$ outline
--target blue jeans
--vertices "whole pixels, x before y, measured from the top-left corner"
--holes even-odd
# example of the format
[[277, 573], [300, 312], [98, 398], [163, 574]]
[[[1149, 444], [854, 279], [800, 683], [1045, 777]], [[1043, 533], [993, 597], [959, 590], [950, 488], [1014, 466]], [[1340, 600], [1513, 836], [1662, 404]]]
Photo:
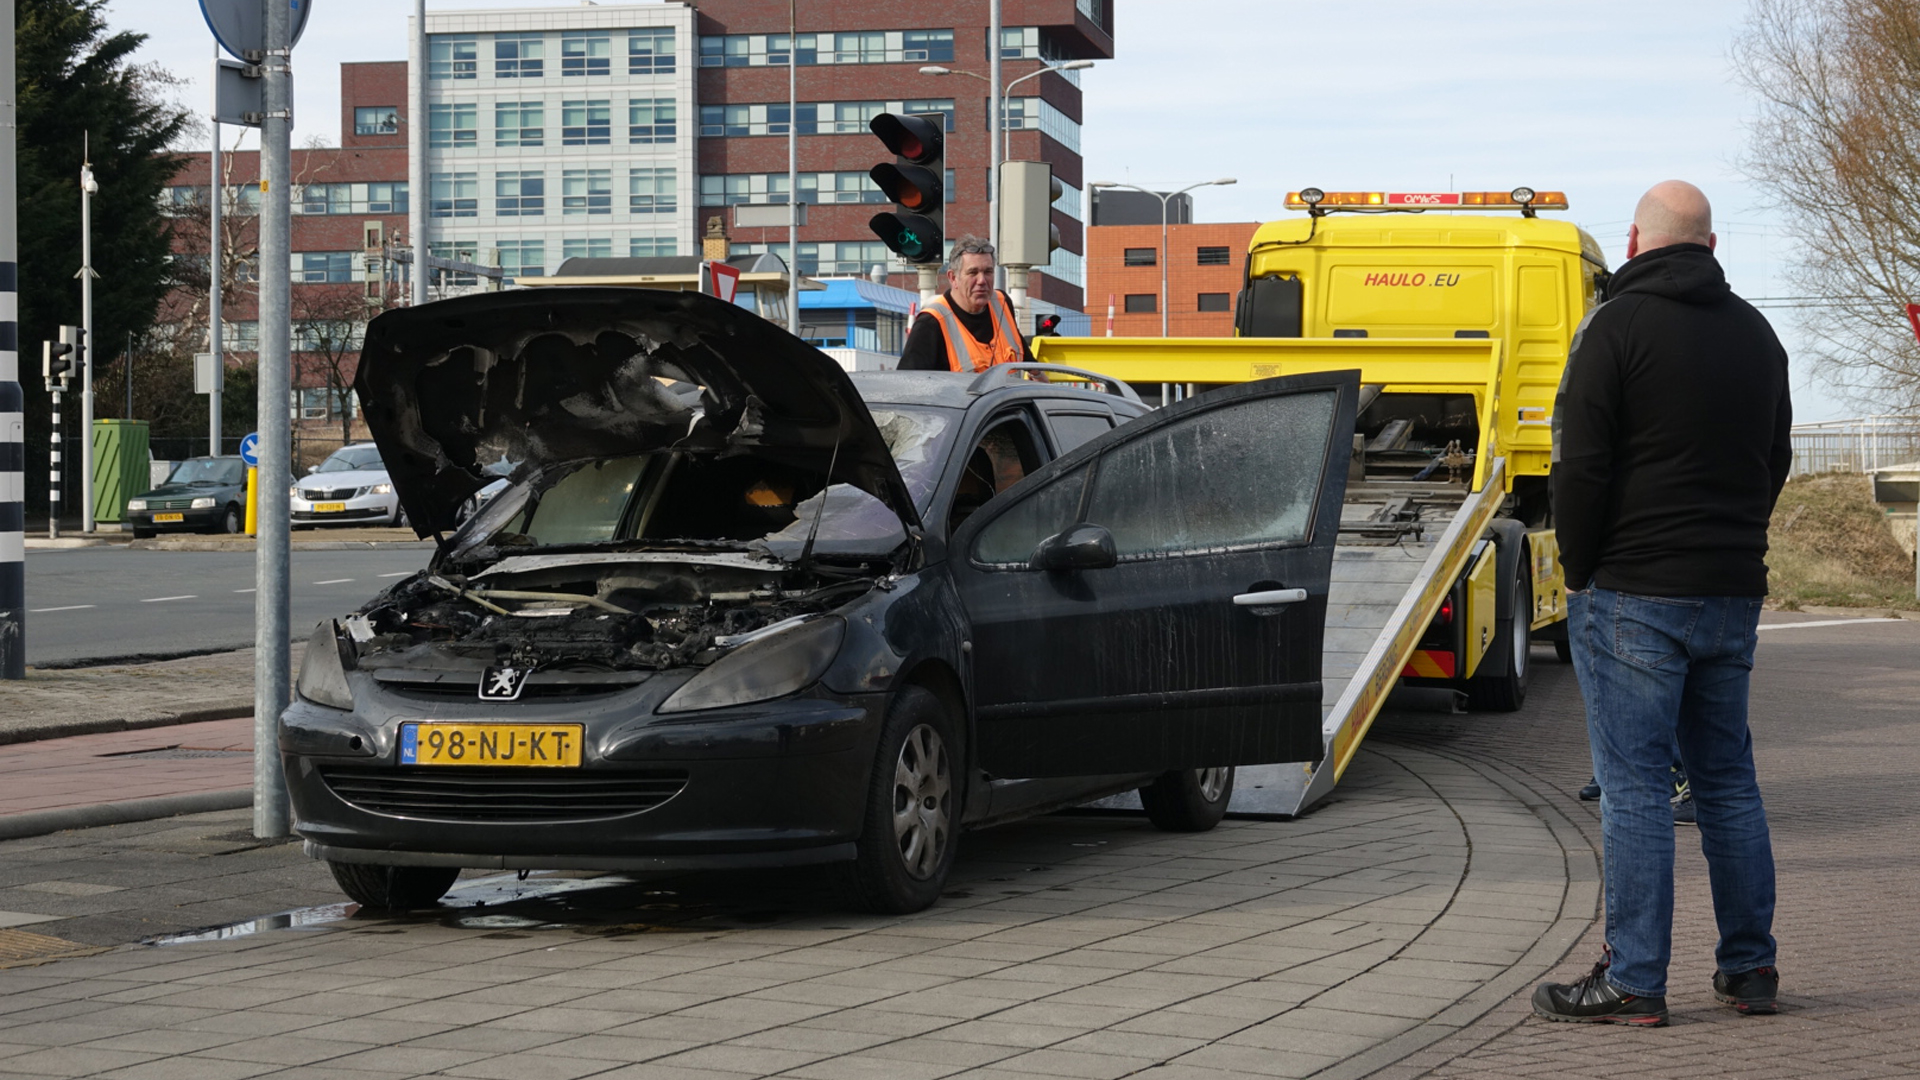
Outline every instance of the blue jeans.
[[1747, 718], [1748, 693], [1762, 599], [1755, 597], [1650, 597], [1594, 588], [1569, 595], [1570, 637], [1576, 674], [1585, 700], [1594, 773], [1602, 789], [1606, 939], [1613, 955], [1608, 978], [1623, 993], [1664, 998], [1671, 947], [1675, 829], [1670, 805], [1672, 756], [1676, 744], [1691, 784], [1719, 932], [1716, 958], [1718, 969], [1731, 975], [1774, 964], [1775, 873], [1767, 822], [1756, 778]]

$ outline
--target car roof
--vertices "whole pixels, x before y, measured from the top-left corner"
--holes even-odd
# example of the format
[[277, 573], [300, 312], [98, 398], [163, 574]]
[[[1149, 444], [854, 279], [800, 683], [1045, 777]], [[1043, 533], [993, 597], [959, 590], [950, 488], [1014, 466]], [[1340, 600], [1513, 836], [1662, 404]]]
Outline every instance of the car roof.
[[1071, 384], [1053, 384], [1016, 377], [988, 382], [976, 373], [932, 371], [869, 371], [850, 373], [851, 380], [864, 401], [877, 404], [936, 406], [964, 410], [986, 397], [1020, 396], [1112, 405], [1129, 415], [1136, 410], [1125, 408], [1129, 404], [1138, 404], [1137, 399], [1082, 389]]

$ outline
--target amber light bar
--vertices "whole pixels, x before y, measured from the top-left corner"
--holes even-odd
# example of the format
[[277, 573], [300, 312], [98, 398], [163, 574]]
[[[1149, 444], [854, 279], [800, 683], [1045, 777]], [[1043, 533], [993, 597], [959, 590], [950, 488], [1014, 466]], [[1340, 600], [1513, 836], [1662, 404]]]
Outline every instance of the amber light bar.
[[1443, 193], [1356, 191], [1327, 191], [1311, 188], [1288, 192], [1285, 205], [1289, 208], [1323, 212], [1335, 208], [1392, 209], [1460, 208], [1465, 207], [1522, 209], [1528, 211], [1545, 209], [1568, 210], [1568, 199], [1563, 191], [1537, 191], [1522, 187], [1507, 191], [1450, 192]]

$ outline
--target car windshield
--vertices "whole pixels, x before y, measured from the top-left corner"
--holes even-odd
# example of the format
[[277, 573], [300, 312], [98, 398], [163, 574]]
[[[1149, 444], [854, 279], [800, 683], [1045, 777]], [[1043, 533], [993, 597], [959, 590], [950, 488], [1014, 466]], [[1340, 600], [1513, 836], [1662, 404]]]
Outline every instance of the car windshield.
[[336, 451], [325, 459], [315, 471], [319, 473], [324, 473], [366, 470], [378, 470], [383, 468], [377, 446], [349, 446]]
[[[477, 515], [462, 548], [473, 546], [484, 536], [510, 547], [574, 545], [626, 540], [692, 541], [762, 547], [780, 557], [797, 557], [818, 517], [817, 553], [887, 553], [906, 539], [899, 517], [874, 496], [844, 483], [820, 492], [816, 474], [758, 455], [717, 456], [659, 452], [578, 464], [537, 498], [502, 496]], [[882, 405], [870, 409], [918, 509], [926, 513], [958, 412], [949, 409]]]
[[234, 459], [210, 458], [197, 458], [185, 460], [176, 466], [168, 478], [167, 483], [214, 485], [239, 484], [245, 481], [245, 467], [241, 461]]

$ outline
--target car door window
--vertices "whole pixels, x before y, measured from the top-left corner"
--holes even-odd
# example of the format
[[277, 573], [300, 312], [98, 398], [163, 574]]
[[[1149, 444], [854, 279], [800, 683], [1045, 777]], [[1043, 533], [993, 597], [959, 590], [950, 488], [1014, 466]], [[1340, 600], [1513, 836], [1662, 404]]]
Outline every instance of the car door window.
[[991, 423], [980, 435], [964, 460], [962, 473], [949, 514], [949, 531], [956, 529], [973, 513], [1002, 491], [1011, 487], [1042, 464], [1033, 430], [1024, 417], [1016, 415]]
[[1113, 424], [1111, 418], [1105, 414], [1050, 412], [1046, 415], [1054, 436], [1057, 452], [1063, 455], [1112, 429]]
[[1084, 519], [1109, 529], [1121, 560], [1258, 545], [1299, 544], [1309, 536], [1338, 395], [1330, 390], [1208, 410], [1118, 446], [1100, 457]]
[[1076, 522], [1088, 471], [1087, 465], [1065, 473], [1011, 506], [981, 530], [974, 544], [972, 557], [975, 562], [989, 565], [1025, 567], [1040, 541], [1065, 529]]

